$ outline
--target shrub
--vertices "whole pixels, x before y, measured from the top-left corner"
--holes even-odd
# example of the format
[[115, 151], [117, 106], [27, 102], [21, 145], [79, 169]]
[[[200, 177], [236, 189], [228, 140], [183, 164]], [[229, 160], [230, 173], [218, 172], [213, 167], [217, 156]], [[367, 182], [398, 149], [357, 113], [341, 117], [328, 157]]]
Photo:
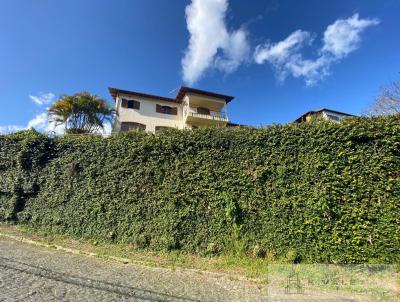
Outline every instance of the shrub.
[[246, 128], [228, 129], [198, 129], [191, 131], [168, 131], [160, 135], [141, 133], [124, 133], [106, 138], [85, 135], [50, 138], [31, 131], [0, 137], [0, 220], [31, 225], [42, 230], [102, 241], [131, 243], [138, 248], [157, 250], [177, 250], [208, 255], [219, 253], [242, 252], [252, 255], [262, 254], [266, 251], [278, 258], [292, 261], [349, 263], [364, 262], [391, 262], [399, 260], [400, 239], [400, 116], [370, 118], [352, 118], [341, 123], [321, 122], [302, 124], [276, 125], [261, 129]]

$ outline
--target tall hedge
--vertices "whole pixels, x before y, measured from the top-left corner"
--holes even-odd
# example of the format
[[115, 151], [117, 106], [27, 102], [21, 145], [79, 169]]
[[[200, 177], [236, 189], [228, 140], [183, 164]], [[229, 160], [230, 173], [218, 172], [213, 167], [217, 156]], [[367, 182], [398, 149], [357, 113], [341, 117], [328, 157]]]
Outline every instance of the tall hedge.
[[180, 250], [203, 254], [236, 251], [260, 254], [269, 253], [279, 258], [289, 256], [298, 261], [347, 263], [400, 261], [400, 116], [372, 118], [354, 118], [341, 123], [321, 122], [272, 126], [261, 129], [199, 129], [191, 131], [172, 130], [157, 135], [142, 133], [126, 133], [105, 138], [94, 136], [67, 136], [52, 138], [30, 131], [0, 137], [0, 220], [29, 225], [43, 230], [98, 240], [130, 243], [135, 247], [156, 250]]

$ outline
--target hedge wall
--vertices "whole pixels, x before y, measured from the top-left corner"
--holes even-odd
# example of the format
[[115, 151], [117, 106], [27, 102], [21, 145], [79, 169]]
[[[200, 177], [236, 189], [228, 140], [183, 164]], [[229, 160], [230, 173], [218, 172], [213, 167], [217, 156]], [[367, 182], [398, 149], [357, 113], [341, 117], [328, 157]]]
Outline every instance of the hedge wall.
[[399, 262], [400, 247], [400, 116], [388, 117], [350, 119], [342, 123], [326, 122], [272, 126], [262, 129], [199, 129], [192, 131], [171, 130], [158, 135], [139, 133], [129, 133], [103, 138], [95, 136], [67, 136], [52, 138], [30, 131], [0, 137], [0, 220], [29, 225], [43, 230], [98, 240], [129, 243], [136, 247], [154, 250], [179, 250], [203, 254], [235, 251], [261, 255], [268, 253], [277, 257], [292, 257], [295, 261], [348, 263], [365, 262]]

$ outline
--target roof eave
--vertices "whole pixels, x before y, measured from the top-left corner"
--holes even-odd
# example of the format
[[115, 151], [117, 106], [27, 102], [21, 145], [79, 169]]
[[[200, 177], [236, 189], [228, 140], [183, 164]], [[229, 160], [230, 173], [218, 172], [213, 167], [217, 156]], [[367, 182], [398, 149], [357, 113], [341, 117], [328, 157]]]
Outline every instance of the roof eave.
[[184, 96], [188, 93], [193, 93], [207, 96], [222, 99], [227, 103], [228, 103], [235, 98], [232, 96], [225, 95], [207, 91], [197, 89], [183, 86], [181, 86], [175, 98], [170, 98], [154, 95], [138, 92], [126, 90], [110, 87], [108, 88], [111, 95], [115, 101], [118, 95], [120, 94], [133, 95], [143, 97], [177, 103], [182, 103]]
[[126, 90], [110, 87], [109, 86], [109, 91], [115, 102], [117, 97], [120, 94], [131, 95], [138, 96], [146, 98], [155, 99], [168, 102], [181, 103], [180, 101], [176, 99], [159, 96], [155, 95], [138, 92]]
[[188, 93], [193, 93], [208, 96], [218, 98], [225, 100], [226, 103], [228, 103], [234, 99], [234, 97], [232, 96], [225, 95], [208, 91], [202, 90], [197, 89], [184, 86], [183, 87], [182, 85], [177, 94], [176, 99], [181, 100], [183, 99], [184, 95], [186, 95]]

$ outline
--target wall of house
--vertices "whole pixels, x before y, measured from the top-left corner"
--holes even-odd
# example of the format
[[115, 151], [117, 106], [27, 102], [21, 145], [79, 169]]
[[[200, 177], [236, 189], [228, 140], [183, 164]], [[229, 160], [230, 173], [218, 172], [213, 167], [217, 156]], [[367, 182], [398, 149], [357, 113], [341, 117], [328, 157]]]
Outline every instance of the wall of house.
[[[146, 131], [155, 132], [155, 126], [171, 127], [181, 129], [185, 127], [182, 114], [182, 105], [177, 103], [169, 102], [160, 100], [120, 94], [116, 100], [116, 106], [115, 108], [118, 114], [113, 124], [113, 132], [117, 132], [120, 131], [122, 121], [123, 122], [137, 122], [146, 125]], [[177, 115], [164, 114], [156, 112], [156, 104], [163, 106], [177, 107]], [[122, 98], [129, 100], [135, 100], [140, 102], [140, 109], [122, 108], [121, 103]]]
[[[117, 96], [115, 107], [117, 115], [112, 124], [112, 131], [116, 132], [120, 131], [122, 122], [134, 122], [146, 125], [146, 131], [152, 132], [154, 133], [157, 126], [177, 128], [180, 129], [191, 128], [193, 124], [186, 123], [185, 118], [188, 112], [196, 112], [197, 107], [203, 107], [208, 108], [213, 112], [210, 112], [211, 115], [216, 114], [214, 110], [226, 112], [226, 106], [225, 101], [208, 97], [191, 94], [190, 96], [186, 95], [183, 100], [182, 104], [149, 98], [121, 94]], [[177, 115], [170, 115], [156, 112], [156, 104], [163, 106], [177, 107]], [[140, 101], [140, 109], [123, 108], [121, 105], [122, 99]], [[205, 120], [204, 126], [210, 126], [210, 120]]]
[[325, 119], [335, 120], [330, 117], [331, 116], [338, 118], [339, 121], [346, 117], [346, 115], [340, 114], [335, 112], [327, 111], [323, 111], [322, 114]]
[[200, 107], [204, 107], [209, 109], [212, 111], [225, 111], [226, 113], [226, 104], [224, 99], [222, 99], [201, 95], [192, 93], [188, 93], [185, 97], [184, 100], [189, 106], [193, 108]]
[[[310, 122], [312, 120], [316, 119], [320, 119], [322, 118], [326, 120], [339, 121], [343, 120], [343, 118], [349, 117], [346, 115], [342, 114], [325, 110], [324, 111], [320, 111], [307, 114], [304, 119], [306, 122]], [[337, 119], [337, 120], [334, 118], [335, 116]]]
[[186, 127], [190, 128], [195, 127], [225, 126], [226, 126], [227, 121], [207, 119], [196, 118], [196, 122], [192, 118], [188, 118], [188, 114], [193, 113], [198, 113], [196, 108], [201, 107], [206, 108], [210, 110], [210, 116], [220, 117], [221, 115], [227, 118], [227, 108], [225, 100], [217, 98], [210, 97], [192, 93], [189, 93], [184, 96], [182, 104], [183, 106], [183, 118], [186, 123]]

